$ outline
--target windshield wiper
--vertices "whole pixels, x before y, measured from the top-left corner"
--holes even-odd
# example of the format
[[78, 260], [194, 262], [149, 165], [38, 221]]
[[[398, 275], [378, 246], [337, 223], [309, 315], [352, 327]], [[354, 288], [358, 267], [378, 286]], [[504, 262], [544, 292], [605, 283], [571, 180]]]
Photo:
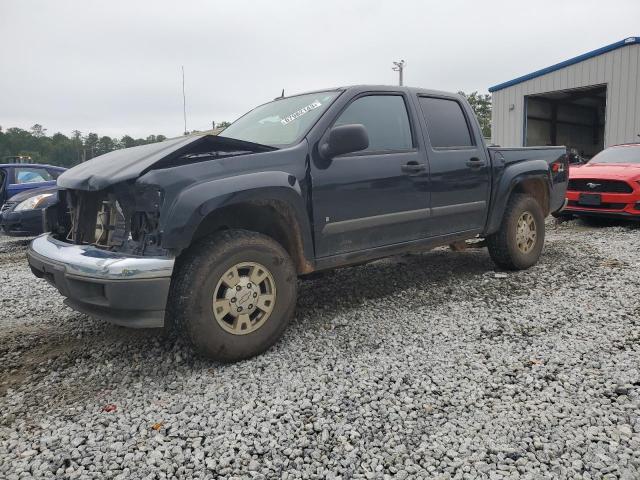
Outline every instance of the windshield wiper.
[[189, 159], [212, 158], [220, 158], [234, 156], [249, 154], [255, 152], [247, 150], [242, 150], [240, 151], [214, 151], [197, 153], [187, 154], [180, 157], [183, 159]]

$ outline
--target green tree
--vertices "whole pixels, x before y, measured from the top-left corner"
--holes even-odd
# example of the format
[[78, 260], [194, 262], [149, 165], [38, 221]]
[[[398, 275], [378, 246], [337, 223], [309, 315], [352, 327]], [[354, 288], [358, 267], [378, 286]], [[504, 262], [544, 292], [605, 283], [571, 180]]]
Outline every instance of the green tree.
[[45, 133], [47, 129], [42, 126], [42, 125], [38, 124], [34, 124], [31, 128], [31, 133], [34, 137], [39, 138], [45, 137]]
[[120, 139], [119, 144], [120, 148], [128, 148], [132, 147], [136, 145], [135, 141], [132, 137], [128, 135], [125, 135]]
[[491, 94], [480, 94], [476, 91], [469, 94], [461, 91], [458, 93], [466, 98], [477, 117], [484, 137], [487, 138], [491, 138], [491, 117], [492, 109]]
[[83, 145], [82, 136], [82, 132], [76, 129], [72, 131], [72, 144], [74, 149], [75, 159], [76, 164], [82, 162]]
[[90, 133], [86, 135], [83, 139], [83, 152], [84, 160], [94, 158], [97, 154], [97, 146], [99, 139], [98, 135], [95, 133], [90, 132]]
[[66, 167], [70, 167], [79, 162], [78, 151], [73, 139], [68, 138], [63, 134], [57, 131], [51, 138], [50, 147], [46, 154], [46, 163], [49, 163]]
[[108, 136], [103, 136], [99, 138], [96, 144], [96, 156], [111, 152], [115, 149], [115, 144], [112, 138]]
[[216, 126], [216, 128], [225, 128], [232, 124], [230, 123], [232, 122], [225, 121], [221, 121], [223, 122], [219, 122]]

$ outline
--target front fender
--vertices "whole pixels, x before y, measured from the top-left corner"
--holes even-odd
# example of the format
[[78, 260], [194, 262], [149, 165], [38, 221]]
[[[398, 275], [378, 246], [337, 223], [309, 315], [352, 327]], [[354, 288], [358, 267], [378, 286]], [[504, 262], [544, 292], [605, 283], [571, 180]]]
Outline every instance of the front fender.
[[517, 186], [526, 180], [537, 179], [542, 180], [547, 190], [547, 195], [549, 195], [551, 186], [551, 182], [548, 163], [544, 160], [532, 160], [507, 165], [498, 174], [498, 178], [495, 179], [494, 188], [492, 193], [491, 206], [484, 235], [489, 235], [497, 232], [500, 227], [507, 203], [509, 198]]
[[313, 248], [310, 224], [301, 187], [295, 176], [282, 171], [263, 171], [216, 179], [195, 184], [182, 190], [168, 208], [163, 225], [163, 248], [179, 251], [189, 246], [200, 223], [211, 213], [221, 208], [252, 201], [281, 201], [291, 208], [300, 229], [304, 254], [309, 259], [313, 258]]

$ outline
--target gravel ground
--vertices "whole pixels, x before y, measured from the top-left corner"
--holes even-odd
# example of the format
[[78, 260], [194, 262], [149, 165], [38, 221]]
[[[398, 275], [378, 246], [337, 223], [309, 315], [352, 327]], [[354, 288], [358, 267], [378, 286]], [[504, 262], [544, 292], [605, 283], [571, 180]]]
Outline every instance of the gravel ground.
[[25, 240], [0, 240], [0, 478], [318, 478], [529, 478], [640, 479], [640, 228], [625, 225], [591, 228], [576, 220], [558, 225], [549, 221], [546, 247], [540, 263], [529, 271], [513, 273], [496, 272], [484, 248], [455, 252], [443, 249], [339, 271], [302, 283], [296, 318], [280, 343], [261, 357], [229, 366], [196, 359], [185, 346], [155, 331], [133, 331], [92, 320], [65, 307], [53, 287], [32, 277], [24, 261]]

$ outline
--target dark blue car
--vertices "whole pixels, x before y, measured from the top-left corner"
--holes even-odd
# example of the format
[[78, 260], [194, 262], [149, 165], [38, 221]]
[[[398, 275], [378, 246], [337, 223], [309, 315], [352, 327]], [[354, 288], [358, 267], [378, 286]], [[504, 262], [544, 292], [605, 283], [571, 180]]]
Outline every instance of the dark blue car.
[[66, 169], [50, 165], [17, 163], [19, 164], [0, 164], [0, 226], [3, 233], [11, 235], [34, 235], [42, 233], [41, 210], [55, 199], [56, 179]]
[[38, 164], [14, 163], [16, 164], [0, 164], [0, 205], [18, 193], [35, 188], [47, 187], [55, 185], [56, 180], [61, 173], [65, 171], [65, 168], [50, 165]]

